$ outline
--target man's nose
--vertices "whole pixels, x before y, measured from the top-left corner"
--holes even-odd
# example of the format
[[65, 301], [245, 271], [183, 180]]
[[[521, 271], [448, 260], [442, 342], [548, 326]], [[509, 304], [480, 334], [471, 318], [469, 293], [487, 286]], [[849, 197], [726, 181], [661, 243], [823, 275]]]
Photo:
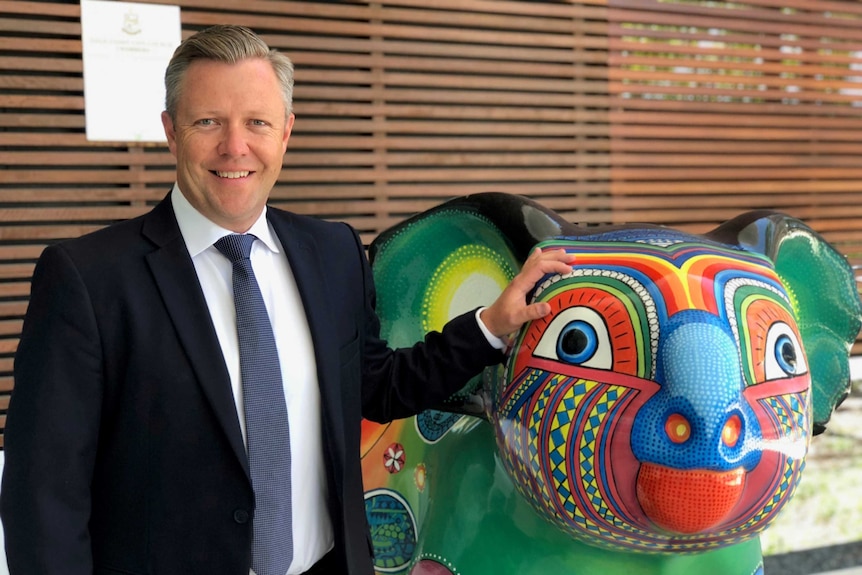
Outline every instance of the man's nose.
[[218, 151], [222, 155], [233, 156], [242, 156], [246, 154], [248, 149], [247, 134], [244, 126], [232, 125], [228, 124], [223, 129]]

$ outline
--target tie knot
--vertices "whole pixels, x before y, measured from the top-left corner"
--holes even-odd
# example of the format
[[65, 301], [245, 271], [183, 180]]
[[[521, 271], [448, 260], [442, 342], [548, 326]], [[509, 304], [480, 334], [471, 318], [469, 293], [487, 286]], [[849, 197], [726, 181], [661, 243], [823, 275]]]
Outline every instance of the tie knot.
[[213, 244], [215, 247], [233, 263], [245, 259], [249, 258], [252, 246], [257, 236], [250, 234], [231, 234], [221, 238]]

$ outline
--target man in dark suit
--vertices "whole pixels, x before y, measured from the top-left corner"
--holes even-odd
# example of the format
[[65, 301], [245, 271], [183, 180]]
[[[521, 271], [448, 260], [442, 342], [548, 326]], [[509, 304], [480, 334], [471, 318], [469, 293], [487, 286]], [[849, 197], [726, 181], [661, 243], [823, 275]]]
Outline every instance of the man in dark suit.
[[171, 152], [177, 158], [177, 184], [149, 214], [46, 249], [34, 273], [31, 298], [15, 363], [15, 385], [6, 428], [6, 462], [0, 503], [11, 574], [248, 575], [252, 567], [253, 527], [263, 504], [252, 483], [247, 446], [248, 422], [242, 408], [243, 379], [231, 263], [213, 244], [229, 234], [252, 234], [250, 259], [274, 334], [290, 430], [291, 556], [286, 573], [371, 574], [372, 566], [358, 459], [361, 417], [382, 421], [408, 416], [435, 404], [463, 386], [470, 377], [502, 359], [500, 339], [527, 321], [549, 313], [547, 307], [525, 304], [526, 293], [543, 274], [569, 271], [569, 258], [560, 252], [535, 253], [499, 299], [487, 308], [463, 315], [412, 348], [392, 351], [380, 338], [372, 276], [360, 240], [350, 226], [311, 219], [265, 206], [279, 174], [294, 120], [291, 110], [292, 65], [246, 28], [219, 25], [192, 36], [177, 49], [166, 74], [166, 110], [163, 121]]

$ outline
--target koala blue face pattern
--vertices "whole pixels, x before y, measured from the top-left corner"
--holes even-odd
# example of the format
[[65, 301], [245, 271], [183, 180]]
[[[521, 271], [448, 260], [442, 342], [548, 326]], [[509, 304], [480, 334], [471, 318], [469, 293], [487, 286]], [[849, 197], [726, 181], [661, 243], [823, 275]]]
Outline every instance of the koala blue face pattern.
[[571, 274], [549, 278], [536, 289], [534, 300], [550, 303], [553, 312], [523, 330], [495, 395], [496, 436], [506, 467], [519, 489], [538, 511], [573, 535], [596, 544], [640, 550], [692, 550], [737, 542], [763, 530], [789, 499], [800, 477], [810, 429], [808, 398], [810, 381], [791, 304], [770, 262], [763, 257], [682, 236], [634, 239], [627, 230], [623, 242], [610, 235], [544, 242], [543, 249], [563, 248], [577, 255]]

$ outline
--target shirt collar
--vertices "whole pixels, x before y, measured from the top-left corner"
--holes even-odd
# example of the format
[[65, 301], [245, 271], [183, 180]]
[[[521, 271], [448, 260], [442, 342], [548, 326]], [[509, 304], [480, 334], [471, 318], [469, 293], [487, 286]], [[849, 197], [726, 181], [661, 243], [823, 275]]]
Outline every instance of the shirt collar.
[[[193, 258], [212, 246], [219, 239], [234, 232], [217, 225], [207, 218], [191, 205], [175, 183], [171, 193], [171, 202], [180, 231], [190, 255]], [[267, 207], [265, 206], [258, 219], [247, 232], [254, 235], [275, 254], [280, 252], [280, 246], [266, 217]]]

